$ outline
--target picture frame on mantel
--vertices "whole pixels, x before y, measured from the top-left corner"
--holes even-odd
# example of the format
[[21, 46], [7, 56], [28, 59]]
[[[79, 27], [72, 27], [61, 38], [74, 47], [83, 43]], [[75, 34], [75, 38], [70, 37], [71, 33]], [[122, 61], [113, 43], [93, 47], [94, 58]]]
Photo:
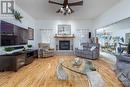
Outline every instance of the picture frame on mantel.
[[58, 35], [71, 35], [71, 25], [63, 24], [62, 25], [58, 25]]
[[29, 27], [28, 28], [28, 40], [34, 40], [34, 29]]

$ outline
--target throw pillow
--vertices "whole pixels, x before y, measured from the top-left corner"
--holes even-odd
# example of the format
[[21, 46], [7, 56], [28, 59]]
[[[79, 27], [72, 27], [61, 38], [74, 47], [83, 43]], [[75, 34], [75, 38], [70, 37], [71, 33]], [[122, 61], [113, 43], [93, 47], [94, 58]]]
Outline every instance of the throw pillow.
[[96, 46], [92, 46], [90, 50], [91, 51], [95, 50], [96, 48]]
[[79, 49], [82, 50], [83, 50], [83, 46], [79, 46]]

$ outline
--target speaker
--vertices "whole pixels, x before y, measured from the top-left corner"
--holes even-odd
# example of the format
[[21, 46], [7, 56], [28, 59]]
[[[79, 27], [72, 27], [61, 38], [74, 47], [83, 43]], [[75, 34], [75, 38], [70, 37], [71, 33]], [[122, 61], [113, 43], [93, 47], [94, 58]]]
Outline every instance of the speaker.
[[91, 32], [89, 32], [89, 38], [91, 38]]

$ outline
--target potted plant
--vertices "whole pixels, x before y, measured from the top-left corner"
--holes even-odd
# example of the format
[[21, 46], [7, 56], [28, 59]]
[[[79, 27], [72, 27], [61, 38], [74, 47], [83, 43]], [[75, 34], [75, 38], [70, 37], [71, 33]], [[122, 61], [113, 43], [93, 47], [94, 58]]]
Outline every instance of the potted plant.
[[127, 49], [127, 53], [130, 54], [130, 38], [129, 40]]
[[3, 49], [5, 50], [7, 54], [11, 54], [14, 49], [13, 47], [7, 47]]
[[27, 45], [27, 46], [30, 50], [32, 47], [32, 45]]
[[14, 9], [10, 8], [10, 9], [12, 12], [16, 20], [19, 20], [17, 21], [22, 22], [21, 19], [23, 19], [23, 16], [21, 16], [20, 12], [19, 12]]

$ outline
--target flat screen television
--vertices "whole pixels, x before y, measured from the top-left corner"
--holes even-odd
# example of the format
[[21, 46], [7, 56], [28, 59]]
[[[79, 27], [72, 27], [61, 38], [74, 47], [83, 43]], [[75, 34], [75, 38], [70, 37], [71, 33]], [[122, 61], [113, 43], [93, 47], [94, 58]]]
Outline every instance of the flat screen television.
[[0, 46], [4, 46], [19, 45], [26, 45], [28, 41], [28, 30], [26, 29], [15, 25], [4, 21], [0, 21]]

